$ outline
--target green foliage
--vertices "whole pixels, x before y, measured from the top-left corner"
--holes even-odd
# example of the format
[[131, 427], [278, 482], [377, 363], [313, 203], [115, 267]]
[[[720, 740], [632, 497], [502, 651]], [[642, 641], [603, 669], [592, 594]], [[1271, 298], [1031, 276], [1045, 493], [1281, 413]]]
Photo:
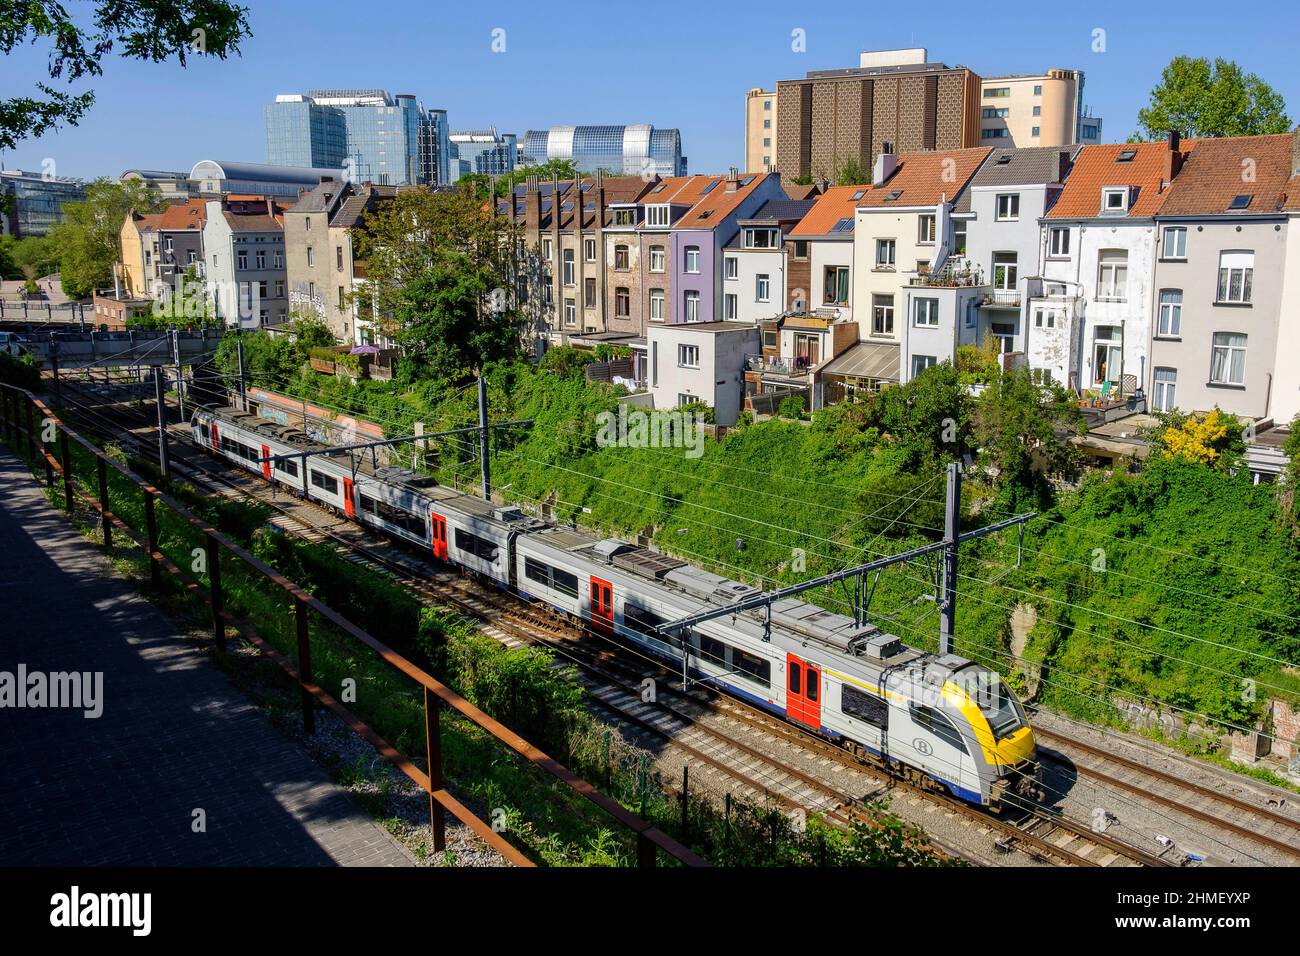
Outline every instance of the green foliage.
[[903, 468], [940, 463], [959, 454], [970, 438], [970, 409], [968, 395], [956, 369], [946, 362], [928, 368], [904, 385], [883, 390], [872, 404], [870, 420], [886, 437], [887, 442], [899, 451]]
[[983, 345], [963, 345], [956, 348], [955, 363], [962, 383], [968, 385], [986, 385], [994, 381], [1000, 372], [999, 352], [996, 344], [990, 335]]
[[1162, 138], [1172, 130], [1193, 137], [1241, 136], [1290, 132], [1291, 125], [1282, 96], [1254, 73], [1247, 74], [1234, 62], [1217, 57], [1212, 64], [1208, 58], [1182, 55], [1175, 58], [1164, 68], [1160, 82], [1152, 91], [1149, 105], [1139, 110], [1138, 123], [1141, 135], [1148, 140]]
[[834, 184], [838, 186], [861, 185], [869, 185], [872, 181], [872, 171], [864, 167], [857, 157], [849, 157], [836, 167], [834, 175]]
[[[49, 236], [30, 236], [13, 242], [12, 237], [4, 237], [11, 240], [11, 267], [29, 282], [51, 274], [59, 270], [59, 251]], [[17, 276], [6, 275], [6, 279]]]
[[539, 362], [540, 368], [558, 375], [567, 377], [579, 373], [586, 366], [598, 361], [598, 354], [590, 350], [577, 348], [573, 346], [564, 345], [548, 348]]
[[[0, 279], [10, 280], [23, 277], [14, 260], [14, 250], [17, 240], [9, 233], [0, 234]], [[5, 214], [5, 210], [0, 210], [0, 217]]]
[[805, 405], [804, 401], [800, 396], [790, 395], [785, 398], [779, 403], [777, 413], [779, 417], [787, 419], [792, 419], [796, 420], [802, 418], [805, 410]]
[[[124, 58], [156, 63], [174, 59], [184, 67], [190, 55], [225, 57], [240, 52], [240, 42], [251, 34], [246, 18], [247, 8], [221, 0], [97, 0], [81, 22], [56, 0], [5, 3], [0, 28], [0, 53], [8, 54], [18, 47], [41, 40], [49, 42], [48, 77], [70, 81], [102, 75], [102, 60], [116, 47]], [[13, 149], [20, 140], [49, 132], [64, 123], [75, 125], [94, 102], [94, 92], [71, 95], [40, 81], [35, 84], [39, 96], [28, 95], [0, 100], [0, 150]]]
[[129, 180], [119, 183], [101, 177], [87, 186], [85, 200], [64, 204], [64, 219], [51, 231], [51, 242], [59, 250], [60, 270], [63, 289], [73, 299], [88, 297], [96, 287], [112, 285], [113, 268], [120, 251], [120, 233], [126, 216], [133, 211], [144, 214], [161, 211], [167, 205], [151, 187], [138, 180]]
[[0, 382], [36, 392], [41, 390], [41, 372], [42, 366], [39, 360], [30, 355], [12, 356], [4, 351], [0, 351]]

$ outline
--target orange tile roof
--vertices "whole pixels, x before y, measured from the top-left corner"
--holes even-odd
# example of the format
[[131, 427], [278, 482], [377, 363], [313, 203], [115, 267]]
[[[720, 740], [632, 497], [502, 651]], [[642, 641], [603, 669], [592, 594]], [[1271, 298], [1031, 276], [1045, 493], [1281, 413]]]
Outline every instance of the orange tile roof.
[[779, 174], [741, 174], [739, 182], [743, 184], [749, 178], [748, 186], [738, 184], [734, 191], [728, 192], [725, 176], [707, 177], [717, 182], [716, 186], [700, 198], [691, 209], [674, 224], [675, 228], [711, 228], [733, 211], [763, 183], [770, 177]]
[[[898, 167], [892, 175], [882, 183], [874, 185], [856, 205], [869, 208], [930, 206], [937, 205], [943, 198], [952, 203], [992, 151], [988, 146], [948, 151], [923, 151], [900, 154]], [[893, 201], [887, 198], [896, 193], [900, 193]]]
[[[1293, 163], [1293, 138], [1291, 134], [1202, 139], [1190, 154], [1176, 177], [1160, 212], [1161, 216], [1212, 215], [1220, 214], [1249, 215], [1278, 212], [1283, 206]], [[1250, 196], [1250, 203], [1242, 209], [1231, 209], [1236, 196]]]
[[[1051, 219], [1124, 218], [1148, 218], [1160, 211], [1172, 191], [1168, 188], [1161, 192], [1161, 183], [1169, 180], [1171, 157], [1169, 145], [1166, 141], [1144, 143], [1089, 145], [1082, 148], [1058, 198], [1045, 217]], [[1126, 214], [1101, 216], [1102, 189], [1109, 186], [1127, 186], [1137, 191]], [[1185, 159], [1196, 147], [1196, 141], [1189, 140], [1182, 143], [1180, 151]], [[1136, 151], [1131, 161], [1118, 162], [1117, 158], [1126, 150]]]
[[199, 199], [191, 199], [186, 202], [173, 204], [167, 207], [159, 217], [160, 221], [158, 228], [166, 230], [202, 229], [206, 221], [206, 201]]
[[[864, 196], [872, 188], [868, 185], [849, 185], [832, 187], [818, 197], [813, 207], [789, 233], [790, 237], [821, 236], [831, 235], [836, 224], [845, 219], [853, 221], [855, 209], [858, 203], [853, 197], [861, 192]], [[851, 228], [834, 234], [850, 239], [853, 233]]]
[[644, 196], [642, 201], [648, 203], [668, 203], [680, 205], [694, 205], [701, 197], [705, 188], [709, 183], [722, 178], [717, 176], [699, 175], [669, 177], [661, 180], [662, 190], [658, 185]]
[[1283, 208], [1289, 210], [1300, 210], [1300, 173], [1290, 178], [1285, 188], [1283, 202]]

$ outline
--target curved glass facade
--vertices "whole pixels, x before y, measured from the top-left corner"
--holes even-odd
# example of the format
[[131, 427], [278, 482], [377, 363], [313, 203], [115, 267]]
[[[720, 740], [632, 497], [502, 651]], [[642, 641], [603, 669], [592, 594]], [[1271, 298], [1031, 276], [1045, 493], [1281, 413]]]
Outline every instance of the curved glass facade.
[[675, 128], [659, 129], [644, 125], [580, 126], [558, 126], [545, 130], [530, 130], [525, 135], [524, 154], [529, 163], [542, 163], [552, 159], [572, 159], [581, 173], [603, 170], [616, 175], [657, 175], [665, 177], [686, 174], [686, 164], [681, 152], [680, 132]]

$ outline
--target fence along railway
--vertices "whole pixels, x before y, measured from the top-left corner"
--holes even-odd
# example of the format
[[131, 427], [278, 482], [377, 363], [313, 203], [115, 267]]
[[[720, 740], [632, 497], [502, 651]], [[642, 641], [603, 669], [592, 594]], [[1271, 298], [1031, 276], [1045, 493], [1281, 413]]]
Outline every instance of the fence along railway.
[[[1017, 847], [1038, 858], [1079, 865], [1118, 865], [1117, 861], [1127, 862], [1136, 861], [1150, 865], [1169, 865], [1167, 855], [1153, 855], [1091, 832], [1087, 828], [1041, 813], [1023, 820], [1021, 826], [1012, 828], [1001, 837], [1002, 849]], [[518, 636], [522, 626], [533, 633], [524, 635], [523, 639], [552, 642], [557, 641], [555, 624], [539, 625], [535, 611], [526, 612], [521, 623], [517, 612], [502, 608], [500, 601], [503, 595], [495, 594], [484, 613], [484, 592], [476, 591], [472, 601], [463, 605], [472, 610], [474, 602], [479, 606], [475, 616], [488, 618], [499, 631], [503, 623]], [[369, 550], [358, 556], [356, 542], [341, 542], [336, 530], [308, 521], [307, 525], [316, 529], [306, 533], [336, 542], [339, 546], [352, 549], [358, 560], [384, 567], [390, 573], [395, 573], [392, 559], [379, 557]], [[779, 731], [802, 737], [802, 746], [823, 746], [831, 753], [842, 758], [844, 753], [819, 741], [813, 741], [786, 725], [779, 725], [767, 715], [754, 713], [753, 717], [762, 718]], [[400, 565], [396, 574], [411, 581], [420, 574]], [[724, 699], [722, 706], [732, 710], [743, 705]], [[445, 588], [437, 594], [439, 600], [447, 601]], [[636, 713], [629, 714], [625, 708], [623, 718], [640, 718]], [[732, 746], [715, 738], [714, 746]], [[264, 496], [271, 488], [263, 487]], [[897, 780], [891, 786], [902, 786]]]

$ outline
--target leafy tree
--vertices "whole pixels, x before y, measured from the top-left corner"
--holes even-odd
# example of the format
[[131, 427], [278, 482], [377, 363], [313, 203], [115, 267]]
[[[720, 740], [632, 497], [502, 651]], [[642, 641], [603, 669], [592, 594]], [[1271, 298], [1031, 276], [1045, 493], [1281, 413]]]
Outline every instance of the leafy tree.
[[13, 242], [11, 256], [12, 265], [22, 277], [30, 281], [51, 274], [59, 269], [58, 252], [49, 237], [31, 236]]
[[1031, 494], [1042, 504], [1050, 503], [1050, 488], [1046, 480], [1049, 476], [1065, 474], [1077, 464], [1077, 452], [1067, 437], [1086, 433], [1082, 416], [1067, 392], [1058, 385], [1040, 385], [1034, 381], [1028, 368], [1002, 372], [976, 400], [973, 430], [982, 458], [998, 470], [997, 483], [1000, 490], [1010, 493], [1012, 507], [1017, 506], [1022, 493]]
[[1160, 416], [1160, 423], [1152, 437], [1158, 450], [1165, 458], [1178, 458], [1220, 469], [1227, 469], [1236, 464], [1245, 447], [1242, 422], [1234, 416], [1223, 412], [1217, 407], [1204, 415], [1188, 414], [1177, 412], [1166, 413]]
[[114, 263], [118, 260], [120, 249], [120, 232], [126, 216], [132, 211], [144, 214], [160, 212], [166, 205], [156, 190], [139, 180], [130, 180], [120, 183], [101, 178], [89, 184], [85, 201], [67, 203], [63, 208], [65, 219], [51, 231], [51, 241], [59, 251], [61, 279], [64, 291], [72, 298], [85, 298], [96, 288], [112, 283]]
[[517, 184], [525, 182], [529, 177], [535, 176], [541, 181], [549, 181], [557, 176], [562, 180], [570, 180], [578, 177], [579, 171], [574, 161], [566, 159], [550, 159], [543, 163], [516, 167], [511, 173], [497, 179], [497, 195], [507, 195]]
[[13, 258], [14, 248], [17, 241], [11, 234], [0, 234], [0, 279], [14, 279], [23, 277]]
[[1160, 81], [1152, 91], [1149, 105], [1138, 111], [1139, 132], [1134, 138], [1158, 139], [1175, 130], [1192, 137], [1237, 136], [1286, 133], [1291, 127], [1282, 96], [1254, 73], [1247, 74], [1233, 61], [1185, 56], [1175, 57], [1164, 69]]
[[905, 470], [934, 464], [960, 454], [970, 435], [970, 398], [952, 364], [944, 362], [927, 369], [903, 385], [883, 390], [871, 404], [871, 423], [885, 434], [881, 437], [902, 453], [902, 466]]
[[849, 157], [837, 166], [834, 177], [835, 184], [841, 186], [870, 184], [872, 180], [872, 171], [865, 168], [857, 157]]
[[[118, 44], [123, 57], [157, 63], [174, 59], [184, 68], [190, 55], [225, 57], [239, 52], [240, 41], [251, 35], [246, 18], [247, 8], [221, 0], [94, 0], [93, 15], [88, 10], [79, 21], [57, 0], [0, 0], [0, 53], [10, 54], [19, 46], [40, 41], [49, 43], [48, 72], [50, 79], [71, 81], [102, 75], [102, 61]], [[93, 90], [73, 95], [38, 81], [37, 94], [0, 100], [0, 150], [13, 148], [21, 139], [40, 135], [65, 123], [75, 125], [95, 101]]]

